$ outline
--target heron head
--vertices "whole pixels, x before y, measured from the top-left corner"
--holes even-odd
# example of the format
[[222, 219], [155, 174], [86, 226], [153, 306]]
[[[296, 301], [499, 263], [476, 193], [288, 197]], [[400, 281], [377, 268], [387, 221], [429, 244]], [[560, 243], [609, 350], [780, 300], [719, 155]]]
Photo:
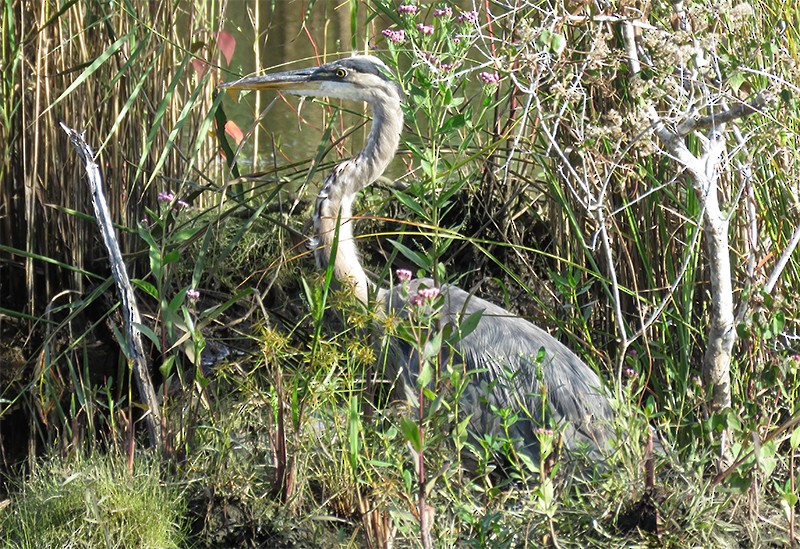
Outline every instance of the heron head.
[[379, 58], [368, 55], [360, 55], [339, 60], [317, 67], [246, 77], [229, 83], [221, 84], [220, 88], [232, 90], [243, 90], [247, 89], [262, 90], [274, 89], [301, 96], [326, 97], [370, 102], [393, 100], [399, 102], [403, 96], [400, 86], [391, 78], [392, 72]]

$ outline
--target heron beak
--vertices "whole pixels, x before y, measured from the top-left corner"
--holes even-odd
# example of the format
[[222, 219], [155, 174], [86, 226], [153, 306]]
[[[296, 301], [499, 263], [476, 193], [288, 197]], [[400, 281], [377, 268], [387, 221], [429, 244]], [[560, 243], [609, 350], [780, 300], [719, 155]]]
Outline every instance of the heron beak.
[[308, 68], [302, 69], [247, 77], [231, 82], [221, 84], [217, 87], [228, 90], [267, 90], [271, 89], [292, 92], [300, 94], [304, 91], [312, 91], [318, 87], [318, 83], [310, 79], [317, 68]]

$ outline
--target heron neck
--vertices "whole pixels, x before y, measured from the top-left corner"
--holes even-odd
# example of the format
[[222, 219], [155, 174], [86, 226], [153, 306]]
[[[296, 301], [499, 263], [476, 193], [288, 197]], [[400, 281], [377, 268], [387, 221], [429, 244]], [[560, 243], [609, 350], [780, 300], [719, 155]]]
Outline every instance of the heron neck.
[[330, 264], [334, 240], [337, 244], [332, 273], [338, 281], [352, 286], [356, 296], [366, 304], [369, 296], [369, 284], [366, 274], [359, 261], [352, 228], [352, 204], [356, 193], [374, 182], [384, 171], [396, 153], [403, 122], [403, 117], [399, 99], [385, 102], [372, 101], [373, 123], [364, 149], [354, 157], [336, 166], [328, 176], [317, 198], [314, 219], [316, 242], [315, 254], [318, 268], [325, 269]]
[[403, 115], [399, 100], [394, 100], [386, 103], [372, 102], [373, 122], [365, 147], [355, 158], [357, 164], [362, 164], [365, 172], [361, 178], [362, 183], [358, 189], [353, 190], [354, 193], [373, 183], [385, 170], [394, 157], [398, 147], [403, 124]]

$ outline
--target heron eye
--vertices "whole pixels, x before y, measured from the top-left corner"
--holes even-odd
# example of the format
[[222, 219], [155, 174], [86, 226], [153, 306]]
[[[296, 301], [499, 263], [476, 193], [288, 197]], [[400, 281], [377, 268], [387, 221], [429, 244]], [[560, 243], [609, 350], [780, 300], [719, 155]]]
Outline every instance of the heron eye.
[[345, 78], [347, 75], [347, 71], [343, 68], [338, 68], [337, 70], [336, 68], [335, 75], [339, 78]]

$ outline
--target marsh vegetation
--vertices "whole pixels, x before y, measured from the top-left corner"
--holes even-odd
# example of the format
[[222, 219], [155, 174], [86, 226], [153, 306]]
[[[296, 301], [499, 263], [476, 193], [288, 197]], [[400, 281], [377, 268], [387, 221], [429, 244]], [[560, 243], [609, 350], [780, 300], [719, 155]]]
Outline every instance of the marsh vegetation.
[[[3, 1], [0, 28], [0, 470], [0, 544], [12, 547], [377, 547], [422, 545], [426, 523], [436, 547], [539, 547], [782, 547], [797, 544], [800, 353], [797, 310], [800, 267], [794, 251], [800, 237], [798, 127], [798, 8], [792, 3], [693, 0], [684, 2], [413, 1], [197, 2]], [[469, 440], [457, 398], [471, 377], [452, 365], [436, 365], [417, 415], [375, 379], [376, 325], [398, 334], [414, 332], [409, 319], [389, 322], [316, 270], [307, 243], [314, 200], [326, 172], [361, 148], [370, 123], [363, 105], [258, 94], [237, 97], [217, 91], [216, 85], [255, 71], [313, 66], [354, 52], [372, 53], [392, 68], [405, 95], [405, 126], [398, 155], [385, 176], [356, 202], [361, 260], [386, 286], [399, 268], [461, 286], [545, 328], [597, 370], [613, 400], [618, 444], [603, 468], [562, 452], [558, 425], [542, 425], [539, 461], [520, 460], [503, 437]], [[150, 380], [156, 389], [160, 415], [153, 424], [133, 374], [114, 278], [94, 217], [83, 165], [57, 122], [84, 129], [102, 173], [116, 233], [138, 301]], [[416, 340], [434, 363], [443, 339]], [[649, 425], [658, 432], [663, 452], [650, 450]], [[496, 456], [507, 456], [510, 469], [498, 475]], [[423, 321], [436, 328], [435, 306]], [[420, 488], [420, 454], [428, 476]], [[519, 419], [499, 408], [505, 422]]]

